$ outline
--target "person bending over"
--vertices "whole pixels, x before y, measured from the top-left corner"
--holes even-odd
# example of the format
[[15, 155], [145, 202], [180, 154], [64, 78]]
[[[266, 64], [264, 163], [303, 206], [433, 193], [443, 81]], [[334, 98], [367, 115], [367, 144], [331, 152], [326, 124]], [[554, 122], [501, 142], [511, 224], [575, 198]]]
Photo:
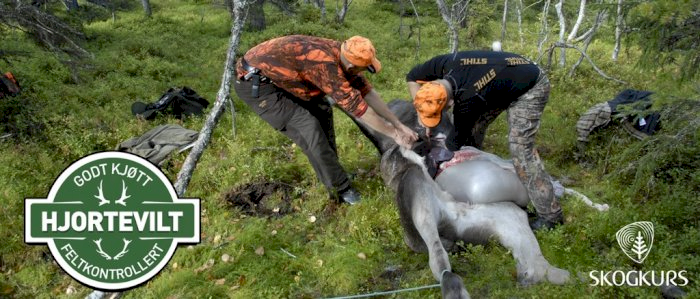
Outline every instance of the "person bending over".
[[360, 195], [352, 186], [350, 180], [338, 160], [333, 123], [332, 105], [336, 105], [355, 120], [361, 122], [384, 135], [389, 136], [402, 146], [409, 147], [417, 138], [416, 133], [402, 124], [389, 110], [387, 106], [362, 73], [366, 71], [373, 73], [381, 71], [381, 63], [376, 57], [376, 51], [370, 40], [359, 36], [354, 36], [342, 42], [314, 36], [292, 35], [271, 39], [251, 48], [236, 64], [237, 79], [234, 88], [238, 97], [271, 126], [291, 139], [307, 156], [317, 176], [334, 198], [339, 198], [351, 205], [360, 201]]

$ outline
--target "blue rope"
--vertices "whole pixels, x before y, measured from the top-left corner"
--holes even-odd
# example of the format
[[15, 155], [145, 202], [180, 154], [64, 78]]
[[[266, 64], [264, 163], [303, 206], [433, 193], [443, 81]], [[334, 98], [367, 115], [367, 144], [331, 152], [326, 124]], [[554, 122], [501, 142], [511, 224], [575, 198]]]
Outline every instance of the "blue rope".
[[327, 298], [328, 299], [342, 299], [361, 298], [378, 296], [385, 295], [389, 295], [404, 292], [413, 291], [438, 287], [440, 287], [440, 284], [433, 284], [435, 285], [431, 285], [411, 288], [395, 290], [391, 291], [377, 292], [373, 293], [356, 295], [346, 296]]

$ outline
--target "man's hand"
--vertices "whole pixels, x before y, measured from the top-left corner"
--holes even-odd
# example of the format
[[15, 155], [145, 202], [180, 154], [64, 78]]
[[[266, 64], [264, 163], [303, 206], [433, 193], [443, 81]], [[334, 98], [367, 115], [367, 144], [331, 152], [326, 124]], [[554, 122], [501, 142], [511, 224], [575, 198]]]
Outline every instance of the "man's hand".
[[418, 139], [417, 133], [406, 126], [399, 122], [396, 127], [396, 135], [394, 139], [398, 144], [405, 148], [410, 149], [415, 141]]

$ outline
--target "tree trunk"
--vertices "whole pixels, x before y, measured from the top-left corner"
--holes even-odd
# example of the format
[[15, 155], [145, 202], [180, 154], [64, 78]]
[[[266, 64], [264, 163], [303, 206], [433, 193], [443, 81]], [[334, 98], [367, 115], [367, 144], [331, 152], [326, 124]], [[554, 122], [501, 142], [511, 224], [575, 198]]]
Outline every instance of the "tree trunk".
[[263, 7], [265, 0], [255, 0], [250, 6], [248, 10], [248, 17], [249, 15], [248, 21], [249, 29], [254, 32], [262, 31], [266, 29], [266, 20]]
[[320, 10], [321, 14], [321, 21], [324, 21], [326, 17], [326, 11], [325, 0], [317, 0], [317, 4]]
[[586, 0], [581, 0], [580, 5], [578, 16], [576, 22], [571, 31], [567, 39], [567, 42], [570, 42], [576, 37], [578, 30], [582, 23], [584, 18], [586, 5]]
[[[450, 10], [447, 7], [444, 0], [436, 0], [437, 5], [440, 13], [443, 19], [446, 23], [448, 27], [448, 33], [450, 37], [450, 53], [456, 53], [459, 47], [458, 23], [463, 20], [455, 20], [455, 16], [454, 9]], [[464, 9], [466, 11], [466, 4]], [[458, 5], [458, 3], [454, 5]]]
[[538, 50], [539, 56], [538, 61], [544, 54], [542, 50], [542, 48], [543, 44], [547, 41], [549, 32], [548, 23], [549, 8], [550, 4], [550, 0], [545, 0], [545, 2], [543, 6], [542, 19], [542, 26], [540, 32], [540, 40], [538, 43]]
[[523, 2], [522, 0], [518, 0], [517, 7], [517, 12], [518, 30], [520, 42], [521, 44], [525, 41], [524, 40], [522, 29], [522, 18]]
[[336, 21], [339, 23], [343, 23], [348, 11], [349, 7], [353, 0], [343, 0], [343, 4], [341, 8], [339, 10], [338, 6], [338, 2], [336, 0]]
[[[409, 0], [412, 6], [414, 14], [416, 18], [416, 20], [415, 24], [417, 28], [418, 33], [417, 33], [416, 54], [416, 59], [420, 58], [419, 52], [420, 54], [421, 38], [421, 31], [420, 33], [421, 26], [420, 28], [421, 23], [419, 18], [419, 14], [417, 10], [413, 1]], [[409, 37], [410, 39], [410, 34]]]
[[79, 7], [77, 0], [64, 0], [64, 3], [68, 12], [73, 11], [78, 9]]
[[501, 42], [505, 41], [506, 31], [507, 16], [508, 8], [508, 0], [504, 0], [504, 6], [502, 19], [502, 23], [501, 38], [500, 37]]
[[147, 17], [151, 17], [152, 13], [150, 2], [149, 0], [141, 0], [142, 5], [144, 9], [145, 14]]
[[[564, 15], [562, 9], [564, 0], [560, 0], [555, 6], [559, 20], [560, 29], [559, 38], [559, 43], [564, 44], [565, 42], [564, 38], [566, 29], [566, 24]], [[559, 65], [563, 67], [566, 65], [566, 48], [562, 47], [560, 50]]]
[[[201, 130], [198, 138], [178, 174], [177, 179], [174, 185], [175, 190], [180, 197], [184, 195], [197, 163], [201, 157], [211, 137], [213, 130], [224, 110], [224, 105], [226, 101], [231, 101], [230, 96], [231, 82], [234, 72], [236, 57], [235, 57], [240, 41], [242, 30], [246, 15], [246, 8], [250, 3], [244, 0], [234, 0], [234, 5], [233, 10], [234, 18], [231, 30], [231, 36], [227, 53], [221, 85], [217, 95], [216, 101], [205, 122], [204, 126]], [[235, 117], [231, 122], [235, 124]]]
[[612, 59], [613, 61], [617, 61], [620, 48], [620, 42], [622, 30], [623, 20], [622, 6], [623, 0], [618, 0], [617, 7], [616, 27], [615, 30], [615, 44], [614, 49], [612, 55]]

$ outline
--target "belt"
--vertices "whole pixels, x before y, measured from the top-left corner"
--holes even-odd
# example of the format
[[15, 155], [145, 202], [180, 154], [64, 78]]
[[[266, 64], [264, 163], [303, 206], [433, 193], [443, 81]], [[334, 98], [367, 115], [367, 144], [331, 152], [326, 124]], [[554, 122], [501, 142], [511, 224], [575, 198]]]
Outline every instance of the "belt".
[[241, 58], [241, 63], [242, 67], [246, 72], [245, 76], [242, 78], [246, 81], [250, 80], [253, 75], [259, 73], [259, 69], [256, 68], [248, 64], [246, 60], [243, 58]]
[[241, 58], [241, 64], [242, 68], [246, 71], [246, 73], [243, 77], [244, 82], [245, 81], [250, 81], [254, 76], [258, 76], [260, 81], [261, 82], [266, 83], [270, 83], [271, 81], [270, 79], [265, 76], [261, 74], [259, 69], [247, 63], [247, 61], [243, 58]]
[[260, 74], [260, 70], [248, 64], [244, 58], [241, 58], [241, 64], [242, 68], [247, 72], [243, 77], [243, 81], [252, 81], [252, 85], [251, 96], [257, 98], [259, 94], [260, 83], [270, 83], [270, 80], [266, 77]]

